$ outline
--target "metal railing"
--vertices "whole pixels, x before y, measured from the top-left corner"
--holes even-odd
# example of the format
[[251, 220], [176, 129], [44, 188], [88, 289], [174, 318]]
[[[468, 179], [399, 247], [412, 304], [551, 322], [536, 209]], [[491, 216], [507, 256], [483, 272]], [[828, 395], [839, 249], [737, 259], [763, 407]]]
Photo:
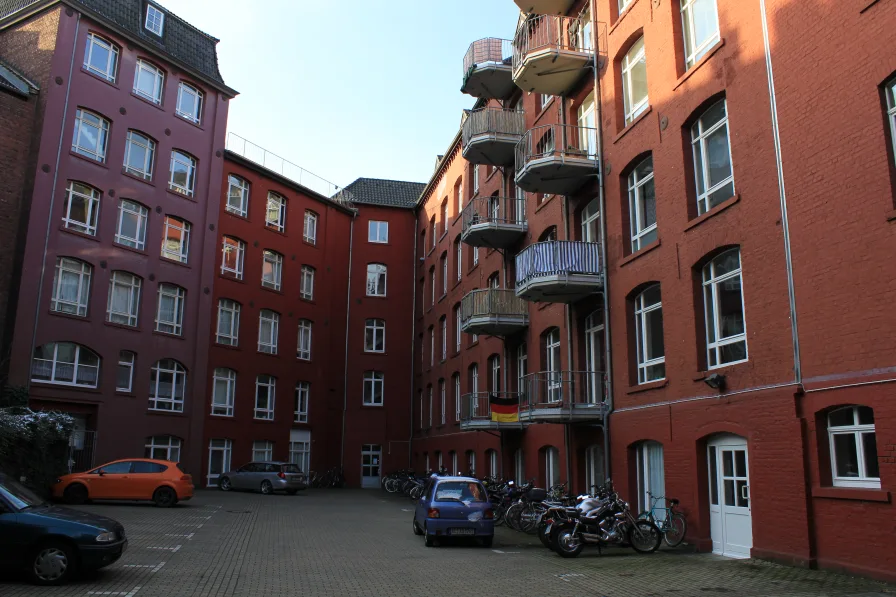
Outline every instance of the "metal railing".
[[595, 128], [572, 125], [549, 124], [532, 128], [525, 132], [515, 149], [515, 165], [517, 174], [524, 169], [530, 162], [546, 158], [590, 160], [594, 162], [594, 167], [597, 168], [597, 132]]
[[545, 50], [558, 50], [593, 54], [592, 41], [588, 20], [582, 17], [557, 16], [549, 15], [532, 15], [522, 22], [514, 37], [512, 62], [514, 72], [518, 71], [526, 57], [529, 53]]
[[473, 137], [484, 135], [503, 135], [521, 137], [525, 132], [525, 113], [512, 110], [505, 110], [498, 108], [483, 108], [478, 110], [467, 111], [462, 128], [462, 141], [464, 148], [468, 145]]
[[312, 173], [289, 161], [261, 147], [234, 133], [227, 133], [226, 149], [240, 156], [280, 175], [334, 201], [350, 206], [352, 202], [351, 194], [340, 186]]
[[594, 243], [579, 241], [546, 241], [530, 245], [516, 255], [516, 282], [517, 286], [535, 278], [554, 275], [568, 275], [572, 274], [599, 275], [601, 271], [601, 262], [598, 242]]
[[[474, 421], [491, 421], [491, 411], [489, 397], [494, 393], [486, 392], [477, 392], [462, 395], [461, 422]], [[519, 394], [515, 392], [497, 392], [496, 395], [501, 398], [512, 398], [518, 400]]]
[[475, 317], [506, 316], [523, 317], [528, 315], [528, 306], [526, 302], [516, 296], [513, 290], [489, 288], [491, 289], [474, 290], [463, 297], [461, 304], [461, 313], [462, 325]]
[[525, 204], [523, 198], [491, 196], [489, 197], [478, 197], [469, 201], [463, 210], [462, 232], [465, 233], [473, 226], [488, 224], [523, 225], [526, 221]]
[[504, 65], [509, 66], [512, 64], [513, 48], [513, 41], [497, 38], [485, 38], [473, 42], [469, 47], [464, 57], [463, 66], [464, 80], [466, 80], [475, 68], [480, 67], [494, 65]]
[[520, 395], [520, 409], [522, 414], [528, 411], [556, 408], [599, 407], [607, 403], [606, 373], [595, 371], [548, 371], [531, 373], [523, 377], [523, 391]]

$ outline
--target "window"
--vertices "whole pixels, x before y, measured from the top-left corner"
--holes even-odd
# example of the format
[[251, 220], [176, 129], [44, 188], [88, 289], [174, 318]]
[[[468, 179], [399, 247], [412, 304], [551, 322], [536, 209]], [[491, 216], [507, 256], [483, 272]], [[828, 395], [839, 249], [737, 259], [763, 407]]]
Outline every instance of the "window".
[[433, 388], [431, 384], [428, 388], [428, 423], [427, 427], [430, 428], [432, 427], [433, 415]]
[[[146, 439], [144, 455], [145, 458], [157, 460], [164, 460], [174, 462], [179, 462], [182, 443], [180, 439], [172, 436], [154, 436]], [[135, 462], [135, 472], [137, 472], [136, 466], [143, 463]]]
[[86, 70], [111, 82], [115, 82], [117, 75], [117, 67], [119, 55], [119, 50], [117, 46], [93, 33], [88, 33], [83, 66]]
[[[639, 511], [649, 510], [653, 503], [650, 496], [660, 497], [665, 495], [664, 464], [664, 452], [663, 445], [654, 441], [646, 441], [637, 445], [635, 449], [635, 463], [637, 486], [637, 495]], [[661, 500], [656, 504], [657, 508], [665, 508], [665, 500]]]
[[138, 276], [127, 272], [119, 271], [114, 271], [111, 276], [107, 308], [107, 321], [118, 324], [132, 327], [136, 327], [138, 322], [142, 281]]
[[263, 250], [262, 286], [279, 291], [281, 287], [282, 273], [283, 256], [273, 251], [267, 250]]
[[455, 352], [459, 352], [461, 348], [462, 334], [462, 317], [461, 308], [459, 305], [454, 307], [455, 321]]
[[545, 94], [541, 94], [540, 97], [540, 108], [542, 109], [546, 108], [548, 104], [549, 104], [553, 97], [553, 96]]
[[381, 319], [367, 319], [365, 323], [365, 352], [374, 352], [381, 353], [385, 352], [385, 321]]
[[238, 215], [242, 217], [246, 217], [248, 212], [248, 204], [250, 187], [248, 182], [241, 178], [234, 175], [229, 175], [228, 179], [229, 185], [228, 195], [225, 209], [229, 212]]
[[211, 439], [209, 445], [208, 473], [207, 478], [207, 486], [214, 486], [221, 475], [230, 470], [231, 466], [232, 441], [228, 439]]
[[243, 268], [245, 249], [245, 243], [238, 239], [226, 236], [224, 236], [222, 246], [222, 254], [221, 275], [228, 275], [240, 280], [243, 278]]
[[474, 450], [469, 450], [466, 452], [467, 462], [467, 474], [471, 476], [476, 476], [476, 454]]
[[221, 298], [218, 304], [218, 318], [216, 338], [216, 343], [233, 347], [238, 345], [239, 327], [241, 306], [238, 302], [228, 299]]
[[118, 219], [116, 229], [115, 242], [141, 251], [145, 249], [145, 243], [148, 215], [148, 209], [140, 204], [123, 198], [119, 203]]
[[704, 111], [691, 128], [693, 155], [696, 183], [698, 215], [705, 212], [733, 196], [735, 192], [726, 107], [726, 100], [723, 99]]
[[155, 363], [151, 370], [149, 398], [149, 410], [157, 410], [183, 412], [186, 382], [186, 371], [180, 363], [172, 359], [164, 359]]
[[369, 406], [382, 406], [384, 395], [384, 373], [377, 371], [366, 371], [363, 380], [363, 404]]
[[384, 221], [369, 221], [368, 228], [368, 241], [372, 243], [388, 243], [388, 222]]
[[501, 391], [501, 374], [500, 370], [501, 366], [499, 355], [494, 355], [489, 358], [489, 391], [493, 393], [497, 393]]
[[441, 215], [443, 226], [443, 234], [447, 234], [449, 225], [448, 214], [448, 202], [447, 197], [443, 202], [441, 206]]
[[215, 368], [213, 375], [213, 390], [211, 411], [211, 415], [232, 417], [234, 412], [236, 381], [236, 372], [227, 368]]
[[432, 367], [434, 363], [435, 351], [435, 346], [434, 329], [431, 325], [429, 329], [430, 347], [430, 367]]
[[161, 104], [164, 85], [164, 74], [162, 70], [150, 63], [143, 60], [137, 60], [133, 91], [137, 95], [156, 104]]
[[[596, 243], [600, 241], [600, 220], [599, 201], [596, 199], [588, 203], [581, 213], [581, 241]], [[556, 228], [552, 227], [548, 233], [549, 238], [542, 239], [553, 241], [557, 240]]]
[[554, 402], [560, 401], [562, 397], [561, 371], [560, 338], [559, 329], [553, 328], [545, 337], [545, 350], [548, 392], [549, 401]]
[[887, 115], [890, 126], [891, 139], [894, 145], [894, 156], [896, 156], [896, 78], [887, 83], [886, 88]]
[[487, 287], [491, 289], [500, 289], [500, 276], [498, 272], [493, 272], [495, 273], [491, 274], [487, 280]]
[[496, 477], [499, 473], [498, 468], [498, 464], [497, 453], [494, 449], [486, 450], [486, 460], [488, 464], [488, 475], [492, 477]]
[[296, 383], [295, 394], [295, 399], [294, 422], [299, 423], [308, 423], [308, 410], [310, 391], [310, 384], [307, 382], [301, 381]]
[[291, 463], [296, 465], [302, 473], [310, 471], [310, 441], [290, 441], [289, 446], [289, 458]]
[[665, 369], [663, 323], [660, 284], [654, 284], [636, 296], [634, 305], [636, 346], [638, 369], [638, 383], [642, 384], [663, 379], [665, 378]]
[[199, 123], [201, 119], [202, 106], [203, 100], [203, 93], [198, 89], [182, 81], [179, 85], [176, 109], [176, 114], [181, 117], [195, 123]]
[[524, 343], [517, 347], [517, 391], [521, 394], [525, 392], [525, 379], [528, 372], [527, 369], [527, 345]]
[[479, 260], [479, 247], [474, 247], [471, 249], [472, 255], [472, 266], [476, 266], [478, 264]]
[[441, 258], [441, 266], [442, 288], [442, 295], [446, 295], [448, 288], [448, 266], [447, 253], [444, 253]]
[[264, 309], [260, 311], [259, 318], [258, 347], [258, 351], [267, 354], [277, 354], [279, 319], [279, 314], [270, 310]]
[[[628, 6], [632, 1], [633, 0], [618, 0], [619, 13], [621, 14]], [[602, 479], [601, 482], [603, 481]]]
[[[478, 364], [475, 363], [470, 366], [470, 390], [471, 394], [478, 394], [479, 390], [479, 386], [478, 381], [479, 381], [478, 372]], [[474, 396], [474, 400], [476, 399]]]
[[105, 162], [109, 129], [109, 121], [96, 114], [79, 108], [76, 113], [72, 149], [75, 153], [99, 162]]
[[41, 382], [94, 388], [98, 386], [100, 359], [94, 352], [78, 344], [61, 342], [46, 344], [35, 349], [32, 365], [31, 378], [32, 382]]
[[632, 46], [621, 61], [625, 123], [629, 124], [648, 108], [648, 97], [645, 46], [642, 36]]
[[440, 425], [444, 425], [446, 422], [446, 395], [445, 380], [440, 378], [439, 383], [440, 409]]
[[656, 205], [652, 157], [648, 157], [637, 165], [628, 177], [628, 192], [629, 198], [631, 238], [631, 251], [635, 252], [657, 240]]
[[298, 322], [298, 330], [297, 358], [303, 360], [311, 360], [312, 348], [312, 332], [313, 324], [311, 321], [303, 319]]
[[367, 279], [366, 292], [367, 296], [378, 296], [382, 297], [386, 296], [387, 267], [384, 264], [372, 263], [367, 265]]
[[720, 38], [716, 0], [681, 0], [681, 9], [686, 65], [687, 69], [691, 68]]
[[560, 472], [559, 467], [559, 450], [554, 447], [547, 447], [545, 450], [545, 487], [550, 488], [559, 482], [559, 476]]
[[64, 205], [63, 223], [65, 228], [90, 235], [95, 236], [97, 231], [97, 223], [100, 199], [100, 192], [93, 188], [78, 182], [69, 182], [66, 191], [66, 197]]
[[462, 278], [462, 244], [459, 239], [455, 241], [456, 263], [456, 278], [459, 282]]
[[831, 411], [827, 418], [831, 458], [833, 486], [852, 487], [880, 488], [880, 479], [873, 409], [865, 406], [848, 406]]
[[253, 440], [252, 456], [252, 460], [258, 462], [265, 462], [273, 460], [273, 442], [266, 440]]
[[435, 268], [430, 269], [430, 279], [431, 301], [431, 306], [434, 306], [436, 301], [436, 277]]
[[151, 32], [158, 36], [162, 36], [164, 23], [165, 14], [160, 10], [151, 4], [147, 4], [146, 18], [145, 23], [145, 28]]
[[[267, 198], [265, 221], [265, 226], [282, 233], [285, 229], [285, 222], [287, 207], [286, 199], [279, 195], [273, 192], [269, 192]], [[305, 240], [310, 242], [314, 243], [313, 238], [309, 241], [308, 234], [308, 218], [309, 212], [306, 212], [305, 229]], [[316, 219], [315, 221], [315, 234], [316, 232]]]
[[183, 152], [177, 150], [173, 150], [171, 156], [169, 190], [189, 197], [193, 197], [194, 193], [196, 162], [195, 158]]
[[159, 285], [158, 298], [158, 305], [156, 319], [156, 331], [176, 335], [182, 335], [183, 316], [185, 297], [185, 290], [181, 287], [171, 284], [164, 283]]
[[124, 162], [124, 171], [135, 176], [148, 180], [152, 178], [155, 148], [155, 141], [139, 132], [133, 131], [128, 131], [126, 139]]
[[446, 360], [447, 356], [447, 319], [443, 316], [440, 320], [440, 329], [441, 351], [441, 359], [442, 361]]
[[308, 300], [313, 300], [314, 288], [314, 281], [315, 269], [308, 265], [303, 265], [301, 271], [301, 285], [300, 292], [301, 298]]
[[460, 475], [460, 472], [458, 468], [457, 455], [456, 451], [451, 450], [449, 453], [451, 464], [451, 474], [455, 474]]
[[119, 355], [118, 367], [116, 377], [116, 391], [121, 392], [131, 392], [133, 385], [133, 377], [136, 355], [132, 352], [122, 350]]
[[161, 257], [182, 263], [188, 263], [190, 233], [191, 225], [186, 221], [176, 217], [165, 215], [163, 239], [161, 250]]
[[477, 196], [479, 189], [479, 165], [471, 165], [472, 175], [472, 196]]
[[524, 483], [525, 477], [525, 466], [524, 453], [520, 448], [514, 452], [514, 470], [517, 482], [520, 484]]
[[740, 255], [739, 249], [731, 249], [717, 256], [703, 267], [703, 285], [708, 365], [709, 369], [747, 360], [747, 342], [746, 338]]
[[267, 420], [274, 420], [274, 415], [276, 384], [276, 378], [269, 375], [258, 375], [256, 381], [256, 392], [254, 414], [254, 419]]
[[462, 212], [464, 205], [464, 200], [462, 178], [458, 178], [457, 182], [455, 184], [455, 191], [454, 189], [455, 196], [456, 214], [460, 214]]
[[317, 215], [307, 210], [304, 217], [304, 228], [303, 237], [305, 241], [311, 244], [316, 244], [317, 228]]
[[455, 421], [459, 423], [461, 416], [461, 389], [460, 376], [457, 372], [453, 376], [454, 395], [455, 413]]
[[51, 311], [86, 317], [88, 307], [92, 269], [91, 265], [76, 259], [59, 257], [56, 262], [51, 303]]

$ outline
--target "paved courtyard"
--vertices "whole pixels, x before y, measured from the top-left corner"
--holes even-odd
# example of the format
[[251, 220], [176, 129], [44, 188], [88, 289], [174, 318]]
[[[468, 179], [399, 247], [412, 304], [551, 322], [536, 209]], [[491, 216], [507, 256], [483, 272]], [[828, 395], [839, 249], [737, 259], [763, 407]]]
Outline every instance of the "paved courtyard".
[[797, 569], [760, 562], [730, 560], [710, 555], [668, 551], [642, 557], [629, 549], [612, 549], [602, 556], [587, 550], [576, 560], [566, 560], [541, 547], [536, 539], [501, 528], [491, 550], [466, 544], [429, 549], [411, 531], [411, 506], [407, 500], [375, 491], [343, 490], [310, 490], [293, 497], [201, 491], [194, 500], [169, 510], [134, 504], [88, 505], [82, 509], [114, 517], [125, 525], [131, 544], [120, 561], [103, 571], [63, 587], [37, 588], [8, 575], [0, 578], [0, 597], [20, 597], [112, 595], [127, 597], [234, 596], [432, 596], [487, 595], [588, 597], [670, 597], [827, 596], [876, 597], [896, 594], [894, 586], [833, 573]]

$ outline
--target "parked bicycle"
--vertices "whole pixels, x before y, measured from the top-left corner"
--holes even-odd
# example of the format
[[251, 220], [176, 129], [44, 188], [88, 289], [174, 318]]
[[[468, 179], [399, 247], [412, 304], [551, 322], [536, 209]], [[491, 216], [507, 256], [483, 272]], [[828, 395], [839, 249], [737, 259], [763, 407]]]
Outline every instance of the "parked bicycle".
[[[646, 493], [651, 500], [651, 509], [641, 513], [638, 518], [648, 520], [656, 524], [662, 533], [664, 542], [670, 547], [675, 547], [681, 544], [685, 537], [687, 529], [687, 522], [685, 516], [674, 508], [680, 504], [678, 499], [661, 496], [655, 496], [649, 492]], [[663, 500], [668, 505], [664, 508], [657, 505]]]

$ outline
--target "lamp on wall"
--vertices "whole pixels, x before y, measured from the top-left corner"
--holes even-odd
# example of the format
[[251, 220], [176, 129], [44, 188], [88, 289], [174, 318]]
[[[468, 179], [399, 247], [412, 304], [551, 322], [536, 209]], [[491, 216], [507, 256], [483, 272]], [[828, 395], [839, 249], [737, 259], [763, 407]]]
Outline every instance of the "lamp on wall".
[[704, 378], [704, 382], [711, 388], [716, 389], [720, 392], [724, 392], [726, 385], [726, 376], [716, 373]]

